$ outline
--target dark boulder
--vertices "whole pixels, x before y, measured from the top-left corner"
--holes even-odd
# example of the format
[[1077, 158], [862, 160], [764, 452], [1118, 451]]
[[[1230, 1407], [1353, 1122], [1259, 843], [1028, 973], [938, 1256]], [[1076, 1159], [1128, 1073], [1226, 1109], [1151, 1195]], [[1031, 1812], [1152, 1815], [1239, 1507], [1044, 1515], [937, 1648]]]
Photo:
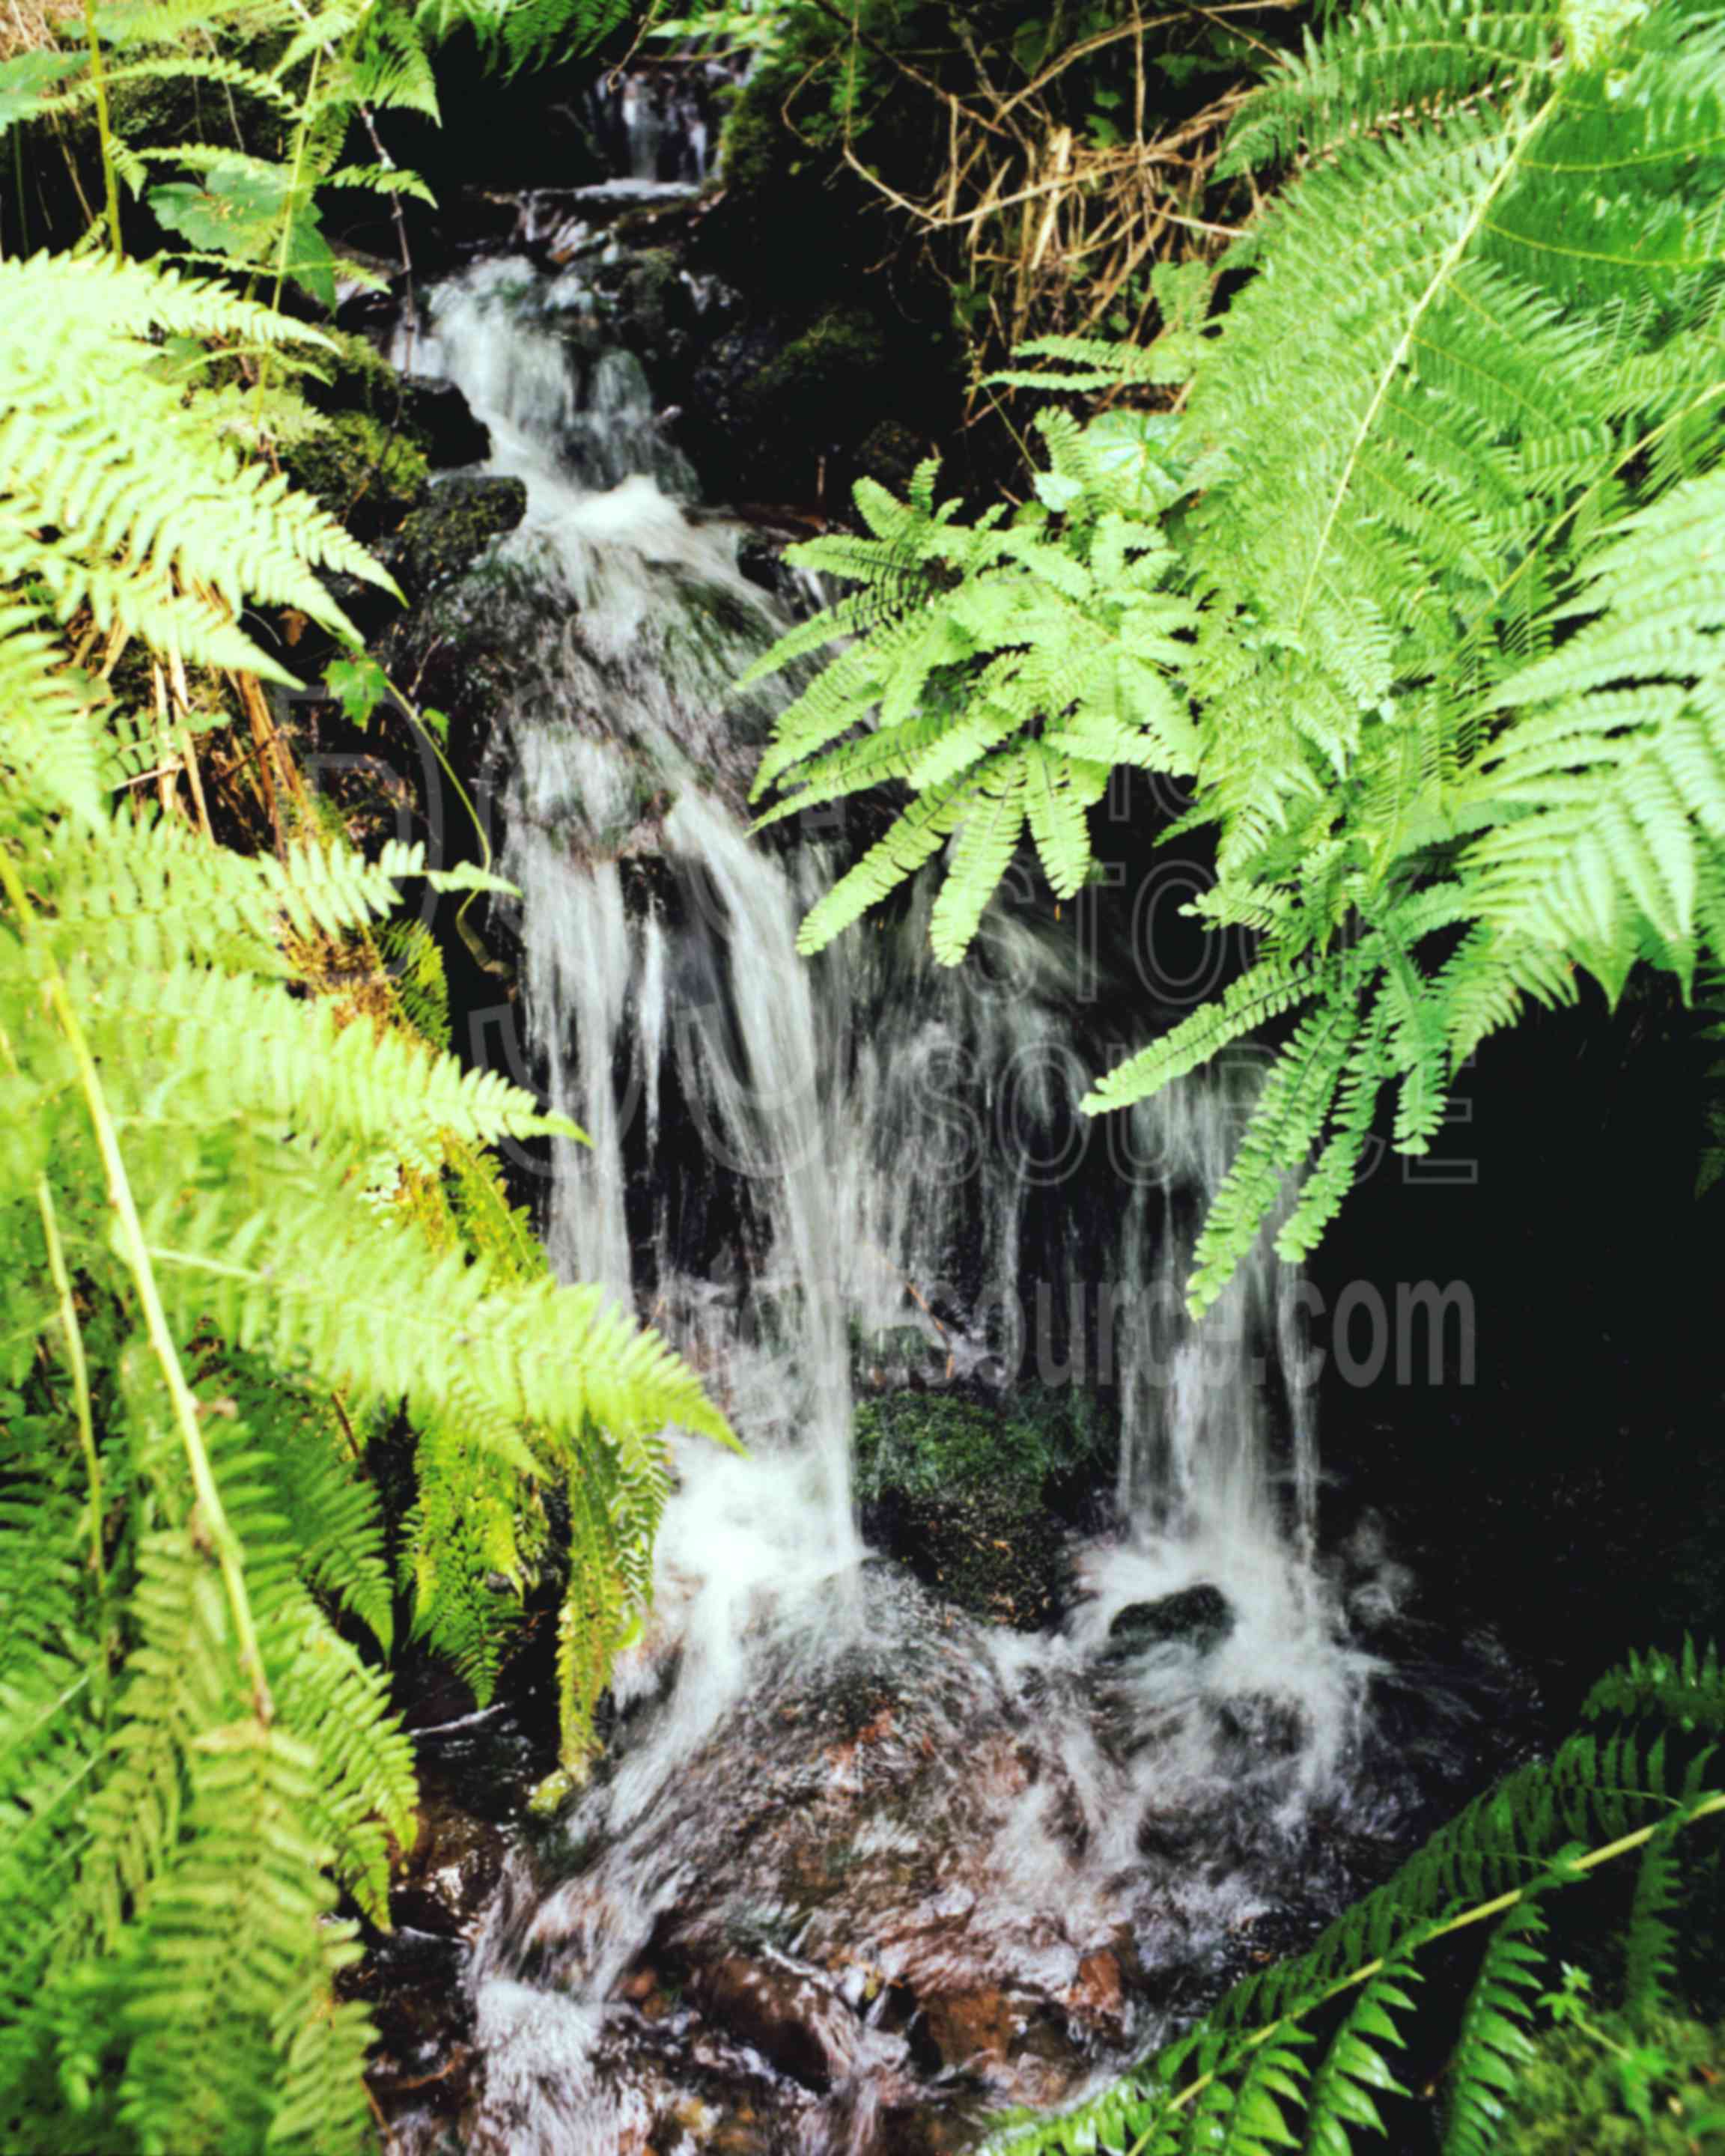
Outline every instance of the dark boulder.
[[422, 1933], [448, 1938], [465, 1938], [499, 1877], [502, 1868], [504, 1836], [501, 1827], [434, 1796], [423, 1804], [417, 1840], [401, 1865], [389, 1890], [392, 1921]]
[[491, 439], [489, 428], [474, 414], [463, 392], [454, 382], [436, 377], [408, 376], [402, 381], [403, 418], [423, 450], [428, 465], [434, 470], [446, 470], [483, 461], [490, 454]]
[[517, 527], [526, 512], [526, 482], [516, 477], [465, 475], [444, 478], [429, 487], [421, 504], [405, 518], [388, 551], [388, 563], [410, 600], [422, 598], [453, 581], [473, 563], [492, 540]]
[[1111, 1625], [1106, 1654], [1110, 1659], [1122, 1659], [1166, 1643], [1184, 1643], [1202, 1656], [1214, 1651], [1230, 1635], [1236, 1622], [1234, 1611], [1219, 1589], [1208, 1583], [1195, 1584], [1153, 1601], [1128, 1604], [1119, 1612]]

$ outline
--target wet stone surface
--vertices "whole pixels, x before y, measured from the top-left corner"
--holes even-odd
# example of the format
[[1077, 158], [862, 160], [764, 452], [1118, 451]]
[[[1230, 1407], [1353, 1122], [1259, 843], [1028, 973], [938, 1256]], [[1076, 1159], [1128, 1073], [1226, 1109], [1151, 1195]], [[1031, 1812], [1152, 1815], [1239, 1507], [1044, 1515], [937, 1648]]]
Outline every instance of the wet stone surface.
[[1204, 1582], [1153, 1602], [1131, 1604], [1121, 1610], [1111, 1625], [1108, 1653], [1121, 1658], [1168, 1641], [1187, 1644], [1199, 1654], [1209, 1654], [1224, 1641], [1235, 1629], [1235, 1614], [1219, 1589]]
[[[557, 1821], [513, 1836], [465, 1969], [471, 2014], [450, 2035], [455, 2058], [434, 2101], [407, 2066], [387, 2095], [414, 2152], [455, 2148], [500, 2156], [595, 2156], [616, 2148], [665, 2156], [696, 2150], [935, 2156], [973, 2145], [979, 2120], [1007, 2107], [1056, 2104], [1156, 2038], [1250, 1964], [1307, 1936], [1322, 1911], [1283, 1900], [1276, 1881], [1318, 1874], [1312, 1851], [1354, 1832], [1367, 1869], [1406, 1817], [1389, 1785], [1375, 1832], [1337, 1799], [1292, 1825], [1281, 1809], [1292, 1763], [1287, 1704], [1172, 1688], [1153, 1728], [1120, 1708], [1120, 1666], [973, 1624], [891, 1567], [871, 1573], [861, 1631], [834, 1651], [817, 1645], [815, 1616], [839, 1637], [829, 1609], [753, 1641], [753, 1684], [692, 1747], [675, 1727], [686, 1665], [651, 1644], [647, 1689], [624, 1716], [598, 1784]], [[434, 1828], [408, 1892], [484, 1876], [496, 1850]]]

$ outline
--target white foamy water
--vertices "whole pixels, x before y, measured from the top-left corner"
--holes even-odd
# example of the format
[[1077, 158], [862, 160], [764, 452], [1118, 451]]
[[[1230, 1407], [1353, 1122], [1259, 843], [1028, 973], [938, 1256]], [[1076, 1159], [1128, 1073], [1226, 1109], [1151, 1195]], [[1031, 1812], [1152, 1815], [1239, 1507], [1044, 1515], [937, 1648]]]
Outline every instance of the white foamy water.
[[[1073, 1113], [1096, 1067], [1070, 933], [997, 908], [968, 967], [944, 973], [926, 954], [927, 894], [810, 963], [794, 955], [795, 927], [849, 844], [779, 846], [749, 834], [746, 787], [778, 697], [729, 688], [788, 617], [738, 569], [739, 526], [691, 512], [694, 475], [660, 430], [639, 362], [604, 345], [578, 275], [485, 262], [432, 294], [416, 364], [457, 380], [494, 434], [493, 468], [526, 481], [527, 517], [480, 573], [519, 622], [495, 757], [507, 827], [502, 870], [521, 890], [521, 1009], [552, 1098], [593, 1140], [556, 1149], [546, 1226], [556, 1266], [632, 1302], [698, 1365], [747, 1449], [742, 1459], [672, 1434], [679, 1481], [660, 1542], [653, 1624], [618, 1673], [624, 1720], [603, 1774], [537, 1856], [521, 1854], [476, 1946], [472, 1969], [486, 2090], [471, 2145], [519, 2156], [611, 2156], [650, 2112], [639, 2032], [619, 1989], [671, 1926], [737, 1925], [757, 1906], [784, 1916], [770, 1951], [832, 2005], [825, 2084], [796, 2129], [807, 2152], [873, 2148], [924, 2070], [878, 2001], [983, 1982], [1064, 1997], [1127, 1930], [1138, 1955], [1189, 1961], [1266, 1904], [1276, 1845], [1341, 1788], [1356, 1751], [1370, 1661], [1346, 1644], [1315, 1567], [1316, 1450], [1304, 1404], [1282, 1382], [1297, 1332], [1291, 1275], [1260, 1249], [1204, 1327], [1179, 1313], [1192, 1224], [1224, 1170], [1240, 1117], [1228, 1082], [1198, 1075], [1101, 1136]], [[850, 1488], [854, 1363], [896, 1327], [937, 1376], [996, 1381], [1052, 1310], [1070, 1362], [1109, 1363], [1122, 1413], [1116, 1527], [1074, 1557], [1084, 1594], [1060, 1635], [1019, 1635], [975, 1626], [865, 1563]], [[851, 1894], [800, 1903], [775, 1840], [787, 1816], [852, 1801]], [[1209, 1655], [1173, 1640], [1134, 1654], [1110, 1649], [1121, 1612], [1203, 1584], [1226, 1597], [1233, 1630]], [[798, 1748], [845, 1685], [889, 1702], [806, 1768]], [[849, 2005], [834, 1970], [848, 1955], [877, 1988]], [[1143, 2039], [1150, 2010], [1127, 2002], [1121, 2038]], [[664, 2035], [663, 2076], [694, 2074]], [[916, 1876], [918, 1850], [942, 1851], [937, 1879]]]

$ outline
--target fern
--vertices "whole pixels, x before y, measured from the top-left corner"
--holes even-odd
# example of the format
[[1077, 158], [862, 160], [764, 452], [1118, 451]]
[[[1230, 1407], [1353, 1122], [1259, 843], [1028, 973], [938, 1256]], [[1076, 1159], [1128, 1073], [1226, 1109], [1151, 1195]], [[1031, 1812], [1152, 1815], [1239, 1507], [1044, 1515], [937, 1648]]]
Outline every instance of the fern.
[[1669, 1918], [1678, 1902], [1681, 1866], [1674, 1834], [1668, 1831], [1651, 1840], [1641, 1856], [1630, 1922], [1624, 1989], [1625, 2010], [1634, 2020], [1645, 2022], [1669, 2007], [1676, 1968], [1676, 1931]]
[[[551, 1584], [553, 1498], [571, 1510], [562, 1642], [567, 1766], [583, 1767], [614, 1651], [641, 1614], [666, 1482], [663, 1427], [727, 1434], [689, 1370], [594, 1291], [557, 1286], [501, 1191], [486, 1150], [506, 1134], [579, 1135], [495, 1075], [463, 1071], [439, 1045], [440, 973], [420, 940], [388, 924], [408, 880], [470, 887], [485, 877], [429, 875], [418, 850], [393, 844], [368, 863], [344, 844], [285, 833], [280, 856], [225, 850], [126, 784], [150, 737], [80, 663], [100, 629], [136, 634], [166, 665], [265, 665], [241, 623], [256, 598], [292, 603], [342, 634], [319, 572], [370, 566], [329, 519], [238, 458], [206, 412], [154, 373], [158, 335], [273, 347], [310, 333], [203, 280], [95, 258], [0, 263], [0, 1205], [9, 1255], [0, 1301], [0, 2142], [40, 2151], [367, 2148], [367, 2013], [331, 1988], [358, 1948], [350, 1910], [387, 1924], [392, 1849], [413, 1839], [414, 1769], [380, 1661], [393, 1644], [396, 1587], [367, 1445], [405, 1420], [417, 1434], [418, 1499], [403, 1537], [413, 1622], [485, 1690], [535, 1582]], [[374, 933], [404, 969], [326, 968], [327, 952], [370, 949]], [[326, 969], [360, 984], [347, 1006], [317, 988]]]
[[[803, 805], [858, 783], [999, 788], [1003, 757], [1058, 750], [1083, 761], [1031, 829], [1055, 890], [1067, 895], [1089, 863], [1076, 809], [1110, 766], [1132, 762], [1193, 777], [1193, 807], [1176, 829], [1214, 831], [1219, 879], [1194, 908], [1211, 928], [1247, 927], [1261, 937], [1256, 965], [1235, 988], [1104, 1079], [1086, 1106], [1121, 1108], [1300, 1004], [1199, 1250], [1193, 1307], [1214, 1300], [1294, 1176], [1307, 1182], [1280, 1238], [1286, 1255], [1309, 1251], [1349, 1190], [1381, 1112], [1403, 1152], [1430, 1145], [1455, 1068], [1533, 1003], [1571, 1002], [1589, 976], [1614, 998], [1640, 964], [1670, 973], [1686, 994], [1725, 933], [1725, 737], [1721, 734], [1721, 275], [1725, 253], [1725, 52], [1710, 16], [1681, 0], [1579, 9], [1517, 0], [1458, 16], [1447, 0], [1380, 0], [1335, 17], [1244, 104], [1222, 169], [1284, 178], [1219, 267], [1164, 294], [1165, 336], [1143, 350], [1045, 339], [1047, 388], [1186, 382], [1178, 413], [1045, 416], [1036, 501], [1011, 522], [866, 500], [872, 542], [821, 542], [818, 562], [863, 587], [828, 619], [856, 639], [799, 697], [761, 773]], [[814, 947], [950, 840], [962, 874], [941, 956], [957, 956], [1000, 851], [963, 812], [875, 865], [809, 925]]]
[[934, 467], [925, 466], [904, 506], [868, 481], [857, 493], [871, 539], [816, 540], [793, 552], [805, 567], [865, 578], [865, 591], [793, 630], [745, 676], [744, 687], [865, 624], [869, 630], [784, 708], [757, 778], [757, 797], [779, 783], [788, 796], [763, 821], [893, 778], [909, 788], [912, 801], [871, 851], [808, 916], [798, 948], [817, 951], [951, 842], [947, 878], [931, 917], [931, 948], [944, 965], [961, 960], [1027, 826], [1055, 890], [1068, 897], [1084, 884], [1092, 863], [1087, 812], [1101, 798], [1112, 762], [1186, 770], [1195, 758], [1198, 739], [1169, 672], [1197, 616], [1189, 603], [1162, 588], [1171, 555], [1156, 518], [1162, 471], [1136, 429], [1122, 446], [1115, 429], [1082, 431], [1050, 417], [1041, 429], [1051, 457], [1036, 503], [1005, 526], [995, 511], [966, 525], [956, 501], [934, 502]]
[[[276, 301], [291, 284], [326, 310], [335, 305], [336, 255], [322, 231], [319, 190], [368, 190], [394, 207], [404, 194], [432, 200], [424, 180], [392, 159], [378, 133], [377, 116], [403, 110], [436, 122], [439, 116], [434, 61], [438, 46], [469, 33], [490, 62], [512, 71], [548, 64], [599, 44], [635, 11], [627, 0], [327, 0], [316, 8], [278, 0], [120, 0], [90, 14], [85, 43], [25, 52], [0, 64], [0, 133], [33, 121], [94, 120], [106, 185], [106, 242], [116, 260], [126, 250], [120, 183], [146, 198], [157, 224], [184, 242], [180, 259], [198, 269], [233, 269], [270, 280]], [[155, 84], [219, 89], [227, 121], [216, 140], [134, 145], [116, 130], [114, 93]], [[270, 390], [269, 366], [233, 416], [244, 427], [309, 423], [305, 406]], [[343, 161], [344, 146], [357, 125], [374, 153], [372, 162]], [[243, 133], [241, 109], [255, 125]], [[403, 239], [402, 269], [411, 273]], [[349, 277], [365, 274], [350, 259]]]
[[509, 72], [545, 64], [593, 49], [635, 16], [644, 24], [652, 21], [657, 7], [638, 8], [634, 0], [424, 0], [418, 12], [419, 20], [434, 22], [443, 35], [457, 22], [474, 29], [487, 53]]
[[[1391, 1880], [1340, 1917], [1304, 1953], [1245, 1979], [1189, 2032], [1098, 2096], [1058, 2116], [1003, 2120], [986, 2144], [989, 2156], [1031, 2156], [1031, 2152], [1108, 2152], [1108, 2156], [1179, 2156], [1224, 2148], [1258, 2156], [1297, 2145], [1318, 2156], [1347, 2156], [1392, 2134], [1384, 2100], [1406, 2097], [1391, 2061], [1409, 2043], [1423, 1959], [1437, 1943], [1488, 1928], [1444, 2079], [1445, 2156], [1472, 2156], [1497, 2146], [1497, 2127], [1532, 2049], [1534, 2015], [1548, 1971], [1548, 1908], [1554, 1895], [1580, 1907], [1584, 1884], [1602, 1868], [1631, 1856], [1643, 1866], [1624, 1954], [1625, 1990], [1646, 2010], [1656, 2003], [1669, 1958], [1670, 1862], [1677, 1838], [1725, 1815], [1725, 1794], [1707, 1752], [1679, 1769], [1670, 1759], [1669, 1732], [1650, 1738], [1634, 1722], [1579, 1732], [1549, 1759], [1522, 1768], [1469, 1806]], [[1618, 1699], [1640, 1711], [1656, 1657], [1610, 1674], [1594, 1697], [1595, 1722]], [[1700, 1711], [1711, 1721], [1725, 1717], [1725, 1688], [1712, 1656], [1691, 1661]]]
[[1314, 2156], [1351, 2156], [1351, 2127], [1382, 2137], [1388, 2132], [1378, 2104], [1380, 2097], [1405, 2095], [1385, 2056], [1384, 2045], [1399, 2049], [1404, 2041], [1397, 2015], [1411, 2015], [1415, 2005], [1409, 1986], [1420, 1979], [1411, 1953], [1405, 1948], [1384, 1956], [1382, 1967], [1366, 1979], [1325, 2052], [1312, 2082], [1306, 2143]]
[[1491, 2156], [1507, 2095], [1534, 2050], [1528, 2026], [1546, 1958], [1541, 1943], [1547, 1924], [1538, 1902], [1531, 1892], [1517, 1905], [1492, 1933], [1469, 1997], [1446, 2092], [1447, 2125], [1443, 2156]]

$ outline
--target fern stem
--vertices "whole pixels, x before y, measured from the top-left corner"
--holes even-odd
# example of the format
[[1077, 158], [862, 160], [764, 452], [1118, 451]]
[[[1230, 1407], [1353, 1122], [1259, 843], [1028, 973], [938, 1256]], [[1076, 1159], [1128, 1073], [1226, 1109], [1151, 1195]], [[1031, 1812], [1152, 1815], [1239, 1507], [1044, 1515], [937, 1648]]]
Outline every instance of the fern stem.
[[84, 22], [98, 127], [99, 143], [104, 177], [106, 215], [112, 252], [117, 262], [125, 260], [112, 130], [105, 64], [95, 14], [95, 0], [84, 0]]
[[[307, 89], [295, 134], [291, 173], [284, 208], [281, 239], [277, 250], [271, 308], [279, 313], [295, 228], [305, 157], [312, 123], [318, 79], [324, 54], [321, 46], [313, 47]], [[264, 402], [270, 379], [271, 349], [265, 344], [259, 358], [256, 400], [260, 445], [262, 441]]]
[[[274, 1713], [244, 1576], [240, 1550], [225, 1511], [199, 1425], [198, 1403], [187, 1378], [164, 1308], [121, 1150], [98, 1070], [62, 973], [49, 954], [43, 983], [72, 1051], [104, 1168], [125, 1260], [136, 1287], [149, 1338], [173, 1407], [205, 1535], [217, 1558], [234, 1620], [239, 1659], [252, 1690], [254, 1710], [260, 1722], [268, 1724]], [[0, 882], [27, 937], [36, 929], [33, 908], [10, 854], [0, 847]]]
[[[480, 849], [480, 867], [485, 874], [492, 872], [494, 853], [487, 830], [468, 791], [445, 753], [433, 729], [426, 722], [416, 706], [385, 671], [382, 679], [409, 724], [428, 744], [442, 772], [459, 798], [471, 823]], [[457, 906], [454, 925], [473, 957], [486, 972], [500, 971], [498, 964], [467, 921], [467, 913], [478, 893], [470, 891]]]
[[[406, 348], [402, 372], [412, 375], [414, 351], [418, 332], [418, 319], [413, 289], [414, 269], [400, 192], [391, 192], [390, 203], [403, 274], [403, 311], [406, 331]], [[359, 113], [380, 167], [393, 172], [396, 164], [380, 138], [371, 105], [361, 105]]]
[[295, 216], [312, 122], [318, 80], [324, 55], [322, 48], [314, 48], [304, 105], [295, 132], [293, 158], [281, 238], [278, 251], [271, 308], [279, 311], [286, 274]]
[[[1330, 2002], [1383, 1972], [1391, 1956], [1380, 1956], [1337, 1979], [1291, 2012], [1252, 2031], [1226, 2064], [1194, 2079], [1171, 2098], [1158, 2118], [1132, 2143], [1126, 2156], [1144, 2156], [1153, 2135], [1170, 2114], [1188, 2107], [1225, 2071], [1269, 2041], [1283, 2029], [1301, 2020]], [[1725, 1792], [1717, 1792], [1693, 1804], [1676, 1816], [1661, 1820], [1574, 1859], [1566, 1868], [1570, 1873], [1587, 1873], [1648, 1844], [1660, 1835], [1676, 1832], [1710, 1816], [1725, 1814]], [[1519, 1905], [1535, 1890], [1532, 1886], [1511, 1889], [1432, 1928], [1420, 1938], [1422, 1946], [1485, 1922]]]
[[102, 1546], [103, 1487], [100, 1462], [95, 1435], [88, 1364], [50, 1184], [45, 1174], [39, 1180], [37, 1194], [51, 1274], [59, 1299], [60, 1320], [65, 1337], [68, 1363], [72, 1377], [80, 1444], [85, 1461], [90, 1493], [92, 1570], [100, 1597], [105, 1598], [106, 1581]]
[[1296, 619], [1296, 629], [1303, 621], [1359, 459], [1392, 385], [1409, 357], [1420, 325], [1482, 228], [1497, 198], [1517, 171], [1522, 156], [1562, 100], [1562, 90], [1553, 92], [1525, 128], [1444, 254], [1411, 312], [1388, 362], [1382, 370], [1368, 407], [1354, 430], [1344, 464], [1336, 483], [1303, 586]]

